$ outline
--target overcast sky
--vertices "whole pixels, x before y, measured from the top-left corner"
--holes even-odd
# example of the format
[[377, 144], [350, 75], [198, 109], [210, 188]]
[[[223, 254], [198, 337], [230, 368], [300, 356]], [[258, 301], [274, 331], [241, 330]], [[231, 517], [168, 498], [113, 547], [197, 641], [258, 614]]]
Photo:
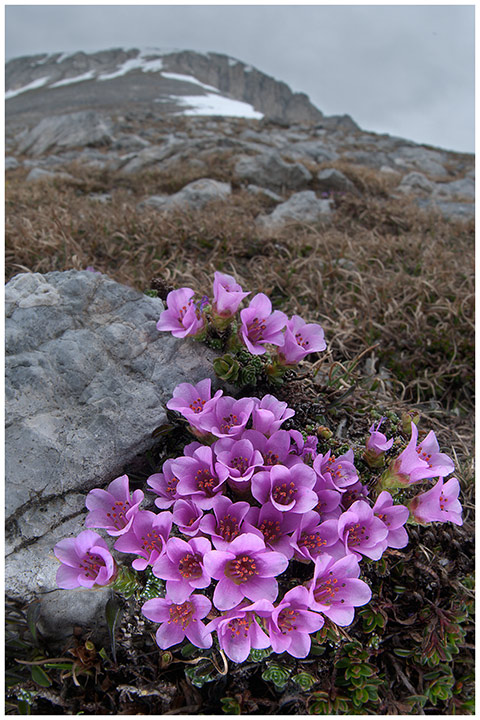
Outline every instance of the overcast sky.
[[228, 5], [155, 5], [6, 5], [5, 59], [44, 52], [83, 50], [87, 52], [115, 47], [137, 48], [152, 47], [213, 51], [228, 54], [288, 84], [294, 91], [307, 93], [314, 104], [327, 115], [348, 113], [365, 130], [381, 132], [448, 149], [467, 152], [474, 152], [474, 5]]

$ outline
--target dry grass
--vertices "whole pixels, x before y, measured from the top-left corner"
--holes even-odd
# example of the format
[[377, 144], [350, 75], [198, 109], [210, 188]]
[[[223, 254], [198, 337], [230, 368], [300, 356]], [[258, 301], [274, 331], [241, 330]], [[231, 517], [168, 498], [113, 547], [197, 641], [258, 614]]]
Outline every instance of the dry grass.
[[[385, 198], [391, 179], [368, 168], [341, 167], [363, 193], [359, 198], [348, 195], [338, 201], [333, 224], [322, 226], [296, 223], [270, 235], [258, 232], [254, 218], [266, 209], [265, 201], [236, 189], [228, 202], [213, 204], [203, 211], [161, 214], [152, 209], [136, 210], [137, 203], [149, 195], [173, 191], [200, 175], [186, 163], [182, 172], [148, 172], [130, 177], [73, 167], [76, 183], [44, 182], [26, 185], [24, 169], [9, 173], [6, 191], [6, 278], [23, 271], [44, 272], [93, 266], [121, 282], [146, 291], [155, 276], [174, 286], [188, 285], [208, 294], [215, 269], [231, 273], [249, 290], [267, 292], [276, 307], [323, 324], [329, 343], [329, 358], [343, 361], [353, 358], [369, 346], [377, 345], [367, 356], [391, 371], [392, 395], [397, 401], [438, 407], [462, 424], [471, 421], [473, 405], [474, 265], [473, 224], [449, 222], [436, 214], [421, 212], [406, 199], [390, 200]], [[211, 177], [227, 180], [231, 167], [212, 156], [209, 167]], [[105, 205], [88, 194], [110, 191], [113, 200]]]

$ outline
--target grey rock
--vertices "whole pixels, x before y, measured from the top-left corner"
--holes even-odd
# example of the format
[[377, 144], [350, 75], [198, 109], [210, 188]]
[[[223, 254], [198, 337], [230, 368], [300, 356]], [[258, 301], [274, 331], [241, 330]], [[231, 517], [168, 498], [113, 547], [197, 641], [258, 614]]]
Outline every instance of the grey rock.
[[50, 150], [59, 150], [77, 147], [107, 145], [112, 142], [112, 134], [111, 121], [94, 111], [84, 111], [75, 113], [46, 117], [28, 132], [20, 138], [17, 148], [17, 153], [33, 156], [41, 155]]
[[61, 181], [63, 180], [74, 181], [75, 179], [71, 174], [63, 172], [54, 172], [42, 169], [43, 168], [35, 167], [30, 170], [30, 171], [26, 178], [26, 182], [50, 181], [53, 180]]
[[313, 191], [303, 191], [292, 195], [287, 201], [277, 206], [273, 212], [269, 215], [265, 215], [257, 217], [257, 223], [260, 228], [273, 229], [292, 221], [312, 223], [328, 220], [330, 220], [332, 212], [329, 199], [319, 199]]
[[135, 173], [143, 170], [153, 165], [156, 165], [168, 158], [179, 148], [184, 146], [184, 142], [175, 140], [173, 137], [169, 137], [160, 145], [156, 145], [148, 147], [138, 152], [133, 152], [118, 159], [115, 166], [111, 165], [112, 169], [119, 169], [122, 173], [129, 174]]
[[312, 175], [301, 163], [286, 163], [277, 151], [267, 152], [253, 157], [241, 157], [234, 166], [234, 175], [237, 180], [251, 183], [274, 190], [290, 189], [295, 190], [307, 186], [312, 179]]
[[317, 175], [317, 181], [319, 189], [325, 191], [348, 192], [358, 194], [358, 190], [351, 180], [350, 180], [341, 172], [333, 168], [327, 168], [320, 171]]
[[414, 172], [409, 173], [403, 177], [401, 182], [396, 190], [403, 193], [421, 192], [430, 194], [433, 190], [435, 186], [433, 182], [428, 179], [423, 173], [412, 171]]
[[422, 146], [409, 145], [405, 145], [397, 148], [393, 157], [394, 164], [398, 167], [413, 167], [423, 172], [434, 176], [443, 177], [448, 175], [447, 171], [444, 166], [444, 164], [447, 158], [445, 153], [435, 150], [431, 150]]
[[160, 211], [169, 211], [175, 209], [182, 209], [197, 210], [202, 209], [210, 202], [216, 200], [223, 200], [231, 194], [231, 184], [207, 178], [203, 178], [190, 183], [176, 193], [170, 196], [165, 195], [161, 196], [152, 196], [139, 204], [139, 208], [146, 207], [153, 207]]
[[475, 182], [473, 177], [466, 177], [458, 180], [447, 183], [436, 183], [433, 194], [435, 198], [447, 200], [447, 201], [461, 199], [475, 200]]
[[144, 149], [152, 145], [149, 141], [135, 134], [121, 134], [112, 144], [112, 149], [116, 151], [132, 152]]
[[389, 160], [386, 153], [373, 149], [366, 149], [364, 150], [349, 150], [341, 153], [341, 158], [355, 163], [361, 165], [375, 169], [380, 169], [381, 167], [389, 164]]
[[449, 202], [436, 200], [431, 198], [417, 198], [416, 202], [419, 207], [426, 209], [431, 209], [436, 210], [442, 214], [445, 218], [453, 220], [458, 220], [466, 222], [475, 219], [475, 207], [474, 203]]
[[160, 299], [151, 298], [95, 272], [73, 271], [16, 275], [7, 285], [5, 294], [6, 400], [6, 563], [5, 588], [7, 596], [27, 601], [41, 597], [43, 621], [58, 636], [69, 633], [74, 622], [90, 623], [97, 615], [101, 594], [57, 589], [58, 603], [50, 601], [58, 565], [52, 549], [61, 538], [77, 535], [83, 528], [85, 494], [95, 486], [105, 487], [111, 480], [125, 472], [125, 466], [141, 460], [145, 452], [153, 447], [152, 431], [166, 420], [164, 406], [178, 383], [212, 377], [212, 352], [190, 340], [178, 340], [155, 329], [163, 305]]
[[248, 193], [264, 198], [277, 203], [280, 203], [284, 200], [281, 196], [266, 188], [263, 188], [253, 184], [249, 184], [246, 189]]
[[11, 156], [7, 156], [6, 158], [5, 156], [5, 170], [9, 170], [19, 168], [20, 164], [17, 160], [17, 159]]
[[288, 147], [288, 156], [297, 159], [303, 158], [306, 161], [314, 161], [318, 163], [334, 161], [338, 157], [338, 153], [330, 147], [327, 147], [322, 141], [316, 140], [307, 140], [294, 143]]

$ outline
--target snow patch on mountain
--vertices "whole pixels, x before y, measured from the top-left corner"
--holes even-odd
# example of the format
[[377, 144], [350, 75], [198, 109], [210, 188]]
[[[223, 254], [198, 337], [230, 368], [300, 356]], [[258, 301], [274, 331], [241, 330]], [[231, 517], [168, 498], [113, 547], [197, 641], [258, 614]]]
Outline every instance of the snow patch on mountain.
[[33, 81], [27, 85], [17, 89], [5, 92], [5, 99], [9, 99], [18, 95], [21, 93], [38, 88], [43, 86], [47, 83], [50, 78], [48, 76], [46, 77], [40, 78]]
[[255, 110], [252, 106], [247, 103], [222, 96], [211, 94], [202, 96], [174, 97], [175, 101], [180, 104], [186, 106], [182, 113], [184, 116], [213, 116], [236, 117], [255, 119], [263, 119], [263, 114]]

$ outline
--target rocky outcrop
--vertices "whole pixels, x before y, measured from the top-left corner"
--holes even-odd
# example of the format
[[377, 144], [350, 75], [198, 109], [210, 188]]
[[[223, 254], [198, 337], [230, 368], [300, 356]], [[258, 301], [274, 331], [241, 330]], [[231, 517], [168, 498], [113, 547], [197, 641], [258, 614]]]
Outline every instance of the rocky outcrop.
[[248, 103], [267, 117], [289, 123], [315, 124], [322, 120], [324, 114], [311, 104], [306, 93], [293, 93], [286, 84], [275, 79], [242, 62], [221, 54], [211, 52], [204, 54], [187, 51], [165, 55], [163, 59], [165, 69], [175, 72], [194, 76], [201, 81], [217, 88], [223, 93]]
[[112, 142], [112, 128], [110, 120], [93, 111], [87, 111], [44, 118], [41, 122], [19, 138], [17, 150], [19, 154], [26, 154], [32, 156], [38, 156], [46, 152], [77, 147], [107, 145]]
[[55, 577], [58, 565], [52, 549], [60, 539], [78, 534], [83, 528], [86, 494], [92, 487], [105, 486], [153, 447], [152, 431], [166, 420], [164, 406], [178, 382], [194, 382], [213, 374], [211, 367], [212, 352], [191, 341], [180, 341], [155, 329], [163, 304], [159, 299], [150, 298], [92, 271], [16, 275], [6, 286], [6, 556], [6, 595], [26, 602], [40, 597], [44, 629], [57, 635], [70, 634], [72, 623], [91, 623], [107, 595], [102, 592], [56, 590]]
[[216, 200], [223, 200], [231, 194], [231, 185], [208, 178], [204, 178], [188, 184], [178, 192], [168, 196], [151, 196], [141, 203], [141, 207], [152, 207], [160, 211], [167, 211], [175, 209], [192, 210], [197, 210], [202, 209], [209, 203]]
[[290, 189], [295, 190], [306, 187], [313, 177], [305, 166], [299, 163], [286, 163], [278, 152], [273, 151], [250, 157], [241, 157], [237, 162], [234, 169], [234, 177], [239, 181], [245, 181], [274, 190]]
[[[178, 79], [169, 78], [167, 82], [162, 78], [161, 71], [192, 77], [201, 83], [219, 91], [222, 95], [247, 103], [266, 117], [284, 123], [300, 123], [312, 125], [324, 119], [323, 113], [315, 107], [304, 93], [295, 93], [285, 84], [240, 61], [219, 53], [199, 53], [191, 51], [167, 52], [154, 50], [143, 52], [137, 49], [113, 49], [94, 53], [77, 52], [70, 55], [61, 54], [28, 56], [11, 60], [7, 63], [5, 77], [7, 96], [13, 98], [13, 105], [24, 109], [22, 100], [16, 98], [15, 91], [30, 86], [39, 95], [53, 90], [58, 95], [65, 94], [69, 103], [75, 100], [69, 93], [68, 86], [76, 77], [82, 80], [75, 85], [78, 107], [87, 106], [90, 101], [114, 108], [115, 104], [111, 89], [123, 84], [121, 68], [126, 68], [125, 74], [134, 73], [137, 87], [137, 98], [149, 99], [153, 104], [162, 92], [171, 92], [175, 95], [191, 94], [194, 88], [181, 87]], [[195, 91], [203, 95], [207, 89], [197, 85]], [[135, 101], [135, 93], [128, 98]], [[120, 95], [116, 104], [123, 99]], [[142, 72], [146, 66], [149, 72]]]
[[285, 202], [278, 205], [270, 215], [261, 215], [257, 220], [258, 227], [268, 230], [275, 230], [279, 226], [290, 222], [317, 223], [327, 221], [331, 219], [332, 210], [328, 199], [318, 199], [314, 191], [306, 191], [295, 193]]

